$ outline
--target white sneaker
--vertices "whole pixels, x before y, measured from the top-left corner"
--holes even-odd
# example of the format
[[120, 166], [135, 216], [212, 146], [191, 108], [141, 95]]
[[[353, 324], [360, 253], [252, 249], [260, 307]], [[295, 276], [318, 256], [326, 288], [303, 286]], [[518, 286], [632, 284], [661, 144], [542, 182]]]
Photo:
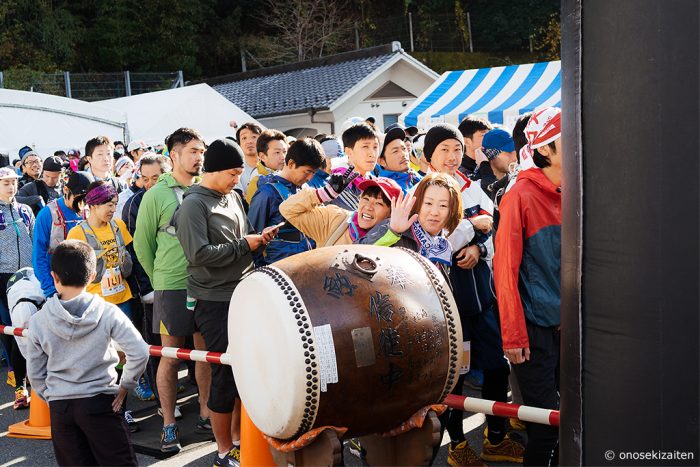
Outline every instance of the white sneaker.
[[[182, 419], [182, 414], [180, 410], [180, 407], [176, 405], [174, 411], [174, 417], [177, 421], [178, 420]], [[162, 417], [163, 416], [162, 412], [162, 408], [158, 408], [158, 412], [157, 410], [158, 415]]]

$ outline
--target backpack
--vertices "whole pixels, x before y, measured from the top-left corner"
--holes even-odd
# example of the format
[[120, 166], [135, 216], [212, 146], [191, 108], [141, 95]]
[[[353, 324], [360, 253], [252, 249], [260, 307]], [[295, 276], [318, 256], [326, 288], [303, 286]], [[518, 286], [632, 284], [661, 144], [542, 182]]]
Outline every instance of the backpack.
[[177, 205], [170, 219], [167, 223], [163, 225], [158, 228], [158, 232], [163, 232], [168, 234], [172, 236], [176, 236], [176, 229], [173, 221], [174, 221], [175, 214], [181, 206], [184, 195], [184, 190], [181, 186], [176, 186], [171, 189], [176, 198]]
[[[105, 264], [103, 257], [109, 250], [103, 250], [101, 245], [94, 232], [89, 226], [86, 221], [82, 221], [78, 225], [82, 230], [89, 246], [95, 251], [97, 261], [96, 264], [96, 270], [97, 274], [93, 283], [100, 283], [104, 274]], [[122, 234], [118, 225], [113, 219], [109, 224], [117, 244], [119, 259], [119, 267], [124, 278], [128, 277], [131, 273], [133, 268], [133, 261], [126, 247]]]

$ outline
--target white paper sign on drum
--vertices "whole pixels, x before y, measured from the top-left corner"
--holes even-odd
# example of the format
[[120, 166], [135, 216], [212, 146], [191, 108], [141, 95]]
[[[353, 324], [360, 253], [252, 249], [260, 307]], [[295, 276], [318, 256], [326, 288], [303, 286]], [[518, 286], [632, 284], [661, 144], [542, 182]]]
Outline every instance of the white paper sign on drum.
[[328, 384], [336, 383], [339, 381], [338, 376], [337, 364], [332, 332], [330, 324], [313, 327], [320, 361], [320, 388], [322, 392], [326, 392]]

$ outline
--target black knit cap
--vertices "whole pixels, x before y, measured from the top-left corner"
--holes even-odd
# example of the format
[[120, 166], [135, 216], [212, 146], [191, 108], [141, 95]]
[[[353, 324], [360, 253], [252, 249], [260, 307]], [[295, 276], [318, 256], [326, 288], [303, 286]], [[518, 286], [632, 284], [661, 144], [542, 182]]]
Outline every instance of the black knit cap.
[[209, 145], [204, 155], [204, 159], [203, 168], [205, 172], [215, 172], [243, 167], [244, 161], [244, 153], [237, 143], [228, 139], [217, 139]]
[[385, 155], [386, 147], [393, 141], [398, 139], [403, 141], [408, 137], [403, 127], [397, 125], [389, 129], [388, 129], [385, 135], [379, 158]]
[[426, 160], [430, 162], [433, 153], [436, 147], [445, 140], [453, 139], [458, 140], [464, 152], [464, 141], [462, 133], [458, 129], [458, 128], [450, 124], [437, 124], [430, 128], [425, 137], [423, 149], [423, 154]]

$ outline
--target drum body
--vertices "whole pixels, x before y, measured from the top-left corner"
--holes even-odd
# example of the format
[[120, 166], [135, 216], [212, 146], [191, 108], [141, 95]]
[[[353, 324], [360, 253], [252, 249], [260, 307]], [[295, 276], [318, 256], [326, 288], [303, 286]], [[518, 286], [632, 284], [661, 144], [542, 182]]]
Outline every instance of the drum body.
[[228, 320], [229, 351], [234, 357], [234, 374], [241, 398], [251, 419], [262, 432], [275, 438], [292, 439], [314, 428], [328, 425], [349, 428], [348, 436], [357, 436], [390, 430], [405, 421], [421, 407], [442, 401], [453, 388], [461, 367], [462, 347], [461, 325], [455, 302], [444, 278], [429, 261], [410, 250], [360, 245], [344, 245], [324, 248], [296, 255], [255, 271], [240, 283], [232, 296]]

